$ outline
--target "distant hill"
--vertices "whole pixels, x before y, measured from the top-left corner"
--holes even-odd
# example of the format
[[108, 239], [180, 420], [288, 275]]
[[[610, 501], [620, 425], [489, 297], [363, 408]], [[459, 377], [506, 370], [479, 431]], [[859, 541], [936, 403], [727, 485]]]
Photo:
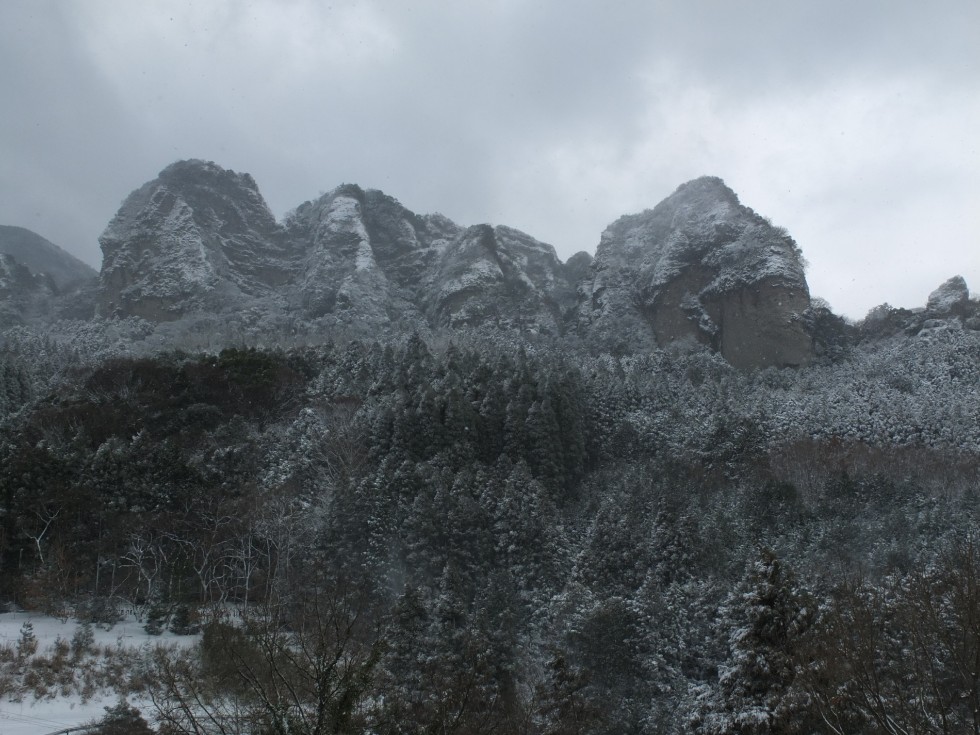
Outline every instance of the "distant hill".
[[59, 290], [64, 290], [95, 278], [99, 275], [94, 269], [38, 234], [25, 228], [14, 226], [0, 225], [0, 254], [10, 255], [20, 264], [27, 267], [35, 275], [48, 274]]

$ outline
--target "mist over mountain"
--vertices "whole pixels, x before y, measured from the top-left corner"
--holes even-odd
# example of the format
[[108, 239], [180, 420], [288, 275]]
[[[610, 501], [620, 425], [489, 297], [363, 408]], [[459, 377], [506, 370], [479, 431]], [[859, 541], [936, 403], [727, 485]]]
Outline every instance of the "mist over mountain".
[[20, 227], [0, 225], [0, 253], [12, 256], [22, 265], [26, 266], [36, 275], [48, 275], [58, 289], [64, 290], [91, 280], [98, 275], [91, 267], [74, 257], [58, 246], [30, 230]]
[[11, 226], [0, 226], [0, 328], [26, 324], [43, 324], [62, 319], [92, 318], [94, 311], [94, 291], [99, 275], [91, 268], [46, 239], [27, 229]]

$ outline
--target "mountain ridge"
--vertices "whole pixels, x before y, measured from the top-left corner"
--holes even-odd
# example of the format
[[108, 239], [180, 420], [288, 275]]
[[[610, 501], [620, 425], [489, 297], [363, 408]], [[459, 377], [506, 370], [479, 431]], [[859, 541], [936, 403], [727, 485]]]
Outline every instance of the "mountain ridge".
[[192, 312], [239, 310], [247, 304], [272, 312], [298, 314], [307, 319], [360, 324], [362, 328], [413, 327], [424, 330], [455, 325], [534, 325], [550, 333], [560, 333], [562, 316], [575, 294], [553, 247], [509, 227], [481, 225], [465, 228], [439, 215], [415, 215], [385, 193], [347, 184], [300, 205], [277, 223], [250, 175], [226, 171], [211, 162], [185, 161], [171, 165], [128, 197], [100, 239], [104, 254], [101, 282], [100, 315], [105, 316], [138, 316], [155, 321], [178, 319]]
[[965, 327], [977, 328], [980, 311], [962, 279], [952, 279], [930, 295], [928, 308], [920, 312], [880, 307], [854, 328], [820, 303], [811, 303], [802, 251], [790, 234], [744, 204], [719, 177], [704, 176], [684, 183], [653, 208], [619, 217], [601, 233], [595, 256], [580, 252], [561, 262], [554, 247], [508, 225], [460, 225], [440, 214], [416, 214], [382, 191], [344, 183], [276, 219], [253, 177], [199, 159], [176, 161], [127, 196], [99, 239], [104, 255], [99, 279], [69, 295], [54, 287], [50, 294], [20, 278], [21, 297], [6, 296], [7, 325], [63, 318], [137, 318], [159, 326], [173, 322], [168, 335], [225, 323], [239, 334], [304, 334], [315, 340], [339, 332], [356, 338], [417, 333], [428, 337], [473, 329], [578, 341], [592, 350], [632, 352], [687, 345], [717, 352], [739, 369], [802, 366], [840, 352], [845, 342], [903, 331], [913, 335], [931, 321], [955, 319]]

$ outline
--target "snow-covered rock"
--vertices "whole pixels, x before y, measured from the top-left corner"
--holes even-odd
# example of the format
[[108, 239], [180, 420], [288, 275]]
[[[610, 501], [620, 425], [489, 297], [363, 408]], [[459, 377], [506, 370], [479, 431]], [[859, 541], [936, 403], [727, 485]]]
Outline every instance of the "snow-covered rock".
[[744, 205], [719, 178], [705, 177], [686, 183], [653, 209], [620, 218], [603, 232], [592, 268], [592, 281], [585, 285], [578, 318], [582, 329], [594, 338], [617, 341], [636, 348], [687, 340], [710, 346], [739, 368], [806, 365], [813, 357], [812, 340], [804, 329], [803, 316], [810, 302], [801, 253], [791, 237]]
[[195, 311], [232, 309], [252, 297], [268, 295], [291, 278], [294, 265], [282, 229], [269, 210], [250, 175], [227, 171], [212, 163], [194, 160], [175, 163], [163, 170], [157, 178], [131, 193], [99, 239], [103, 252], [99, 309], [103, 316], [138, 316], [155, 321], [173, 320]]
[[574, 283], [552, 247], [510, 227], [482, 225], [468, 229], [453, 241], [441, 255], [439, 269], [427, 300], [438, 321], [456, 327], [488, 324], [522, 332], [559, 334], [563, 331], [564, 313], [575, 301]]
[[564, 312], [574, 304], [574, 285], [552, 247], [510, 228], [486, 226], [462, 228], [439, 214], [419, 216], [382, 192], [345, 184], [294, 209], [280, 225], [273, 218], [251, 178], [199, 160], [175, 163], [128, 197], [101, 238], [105, 258], [101, 278], [100, 312], [107, 316], [139, 316], [160, 323], [203, 311], [228, 312], [236, 319], [255, 310], [261, 315], [288, 313], [324, 327], [336, 325], [362, 332], [466, 327], [485, 323], [521, 331], [561, 333]]
[[554, 248], [510, 227], [483, 225], [464, 228], [440, 215], [416, 215], [387, 194], [347, 184], [297, 207], [280, 224], [273, 219], [252, 178], [200, 160], [174, 163], [128, 197], [101, 237], [104, 254], [99, 305], [104, 316], [138, 316], [158, 323], [207, 312], [224, 313], [235, 324], [243, 320], [268, 324], [286, 319], [317, 332], [339, 327], [362, 334], [488, 327], [523, 333], [559, 335], [576, 328], [587, 338], [610, 347], [636, 349], [688, 340], [708, 345], [740, 368], [808, 364], [814, 350], [803, 317], [810, 304], [800, 251], [791, 237], [745, 206], [719, 178], [701, 178], [686, 184], [652, 210], [620, 218], [604, 231], [595, 259], [583, 252], [562, 264]]
[[969, 300], [969, 291], [965, 279], [958, 275], [951, 278], [942, 284], [929, 295], [927, 303], [927, 311], [946, 315], [959, 306], [965, 305]]

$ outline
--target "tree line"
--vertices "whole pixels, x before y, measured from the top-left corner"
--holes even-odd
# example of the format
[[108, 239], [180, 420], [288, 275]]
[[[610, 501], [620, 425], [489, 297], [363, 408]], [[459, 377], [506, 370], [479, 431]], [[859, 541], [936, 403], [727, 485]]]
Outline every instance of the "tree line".
[[151, 627], [202, 631], [201, 645], [183, 654], [159, 654], [146, 662], [145, 678], [166, 732], [935, 733], [976, 731], [978, 608], [976, 587], [977, 475], [977, 340], [962, 332], [910, 349], [884, 343], [804, 370], [739, 374], [710, 353], [593, 354], [551, 345], [475, 338], [435, 346], [417, 337], [386, 343], [350, 342], [287, 350], [227, 349], [215, 354], [100, 355], [89, 360], [48, 348], [46, 362], [30, 358], [37, 343], [22, 342], [3, 352], [5, 413], [0, 430], [0, 577], [6, 600], [54, 612], [71, 605], [97, 618], [136, 608]]

